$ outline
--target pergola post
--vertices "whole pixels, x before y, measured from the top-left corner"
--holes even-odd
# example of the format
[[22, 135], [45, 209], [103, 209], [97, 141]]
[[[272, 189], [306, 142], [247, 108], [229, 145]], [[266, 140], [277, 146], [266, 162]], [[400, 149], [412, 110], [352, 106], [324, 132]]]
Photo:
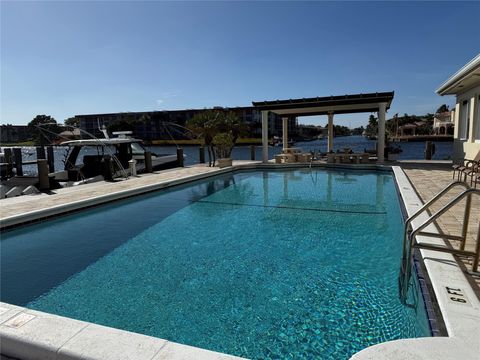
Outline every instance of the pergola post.
[[282, 133], [283, 145], [283, 149], [289, 148], [288, 147], [288, 117], [282, 117]]
[[385, 127], [386, 109], [387, 103], [381, 102], [383, 103], [379, 103], [378, 120], [377, 149], [377, 158], [380, 163], [384, 162], [385, 135]]
[[262, 111], [262, 162], [267, 164], [268, 160], [268, 111]]
[[331, 152], [333, 149], [333, 118], [334, 114], [333, 112], [329, 112], [328, 115], [328, 145], [327, 152]]

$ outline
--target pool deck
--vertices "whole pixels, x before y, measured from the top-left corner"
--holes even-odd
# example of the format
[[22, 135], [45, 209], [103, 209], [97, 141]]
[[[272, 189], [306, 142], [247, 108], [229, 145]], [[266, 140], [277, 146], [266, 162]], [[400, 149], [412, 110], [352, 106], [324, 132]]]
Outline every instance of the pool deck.
[[[15, 357], [28, 359], [39, 351], [46, 351], [43, 358], [81, 358], [89, 353], [92, 359], [103, 358], [107, 353], [102, 351], [115, 348], [116, 343], [125, 341], [125, 346], [118, 350], [108, 350], [119, 354], [130, 349], [127, 344], [137, 341], [141, 346], [142, 351], [147, 349], [148, 357], [142, 357], [138, 354], [131, 354], [133, 359], [141, 358], [158, 359], [216, 358], [221, 359], [234, 358], [227, 355], [211, 352], [144, 336], [139, 334], [128, 333], [131, 339], [126, 341], [125, 332], [42, 313], [6, 304], [0, 302], [0, 317], [3, 348], [7, 341], [9, 345], [27, 352], [22, 352]], [[25, 196], [0, 200], [0, 225], [5, 227], [78, 209], [117, 199], [163, 188], [187, 181], [191, 181], [231, 171], [231, 168], [221, 169], [199, 165], [153, 173], [111, 183], [100, 182], [69, 188], [54, 190], [47, 194]], [[402, 359], [412, 358], [425, 359], [432, 357], [422, 357], [414, 351], [419, 347], [425, 347], [438, 352], [438, 358], [452, 353], [452, 349], [460, 349], [460, 357], [465, 344], [454, 335], [461, 333], [464, 338], [472, 336], [465, 334], [465, 329], [458, 320], [457, 323], [447, 324], [454, 336], [442, 342], [440, 338], [410, 339], [381, 344], [354, 355], [354, 359], [379, 359], [383, 358]], [[413, 194], [409, 201], [413, 206], [410, 211], [419, 205], [418, 197], [425, 203], [452, 181], [451, 165], [447, 162], [413, 162], [405, 161], [392, 164], [402, 168], [405, 174], [404, 184], [411, 182], [410, 195], [401, 194], [404, 199]], [[436, 222], [440, 232], [456, 234], [460, 233], [463, 208], [457, 205]], [[471, 287], [468, 291], [468, 296], [479, 297], [480, 291], [480, 279], [467, 274], [471, 267], [471, 261], [460, 260], [456, 276], [466, 276]], [[475, 199], [472, 203], [469, 231], [466, 250], [472, 249], [480, 219], [480, 199]], [[471, 299], [475, 309], [462, 310], [456, 313], [468, 327], [478, 325], [476, 309], [479, 299]], [[44, 329], [58, 327], [58, 331], [72, 331], [70, 340], [54, 337], [46, 337]], [[261, 162], [243, 161], [233, 161], [236, 168], [262, 168]], [[13, 330], [25, 333], [30, 346], [25, 347], [25, 337], [17, 336], [5, 338], [5, 334], [11, 334]], [[476, 355], [480, 353], [480, 345], [474, 342], [473, 348], [464, 353], [463, 359], [468, 359], [472, 349]], [[284, 167], [269, 164], [269, 168]], [[95, 346], [91, 346], [93, 341], [100, 342]], [[319, 164], [319, 166], [336, 167], [325, 164]], [[445, 204], [447, 198], [436, 207]], [[438, 262], [429, 266], [441, 266]], [[389, 356], [402, 353], [402, 356]], [[386, 351], [385, 344], [390, 344]], [[38, 343], [44, 344], [39, 348]], [[425, 355], [430, 356], [433, 352]]]

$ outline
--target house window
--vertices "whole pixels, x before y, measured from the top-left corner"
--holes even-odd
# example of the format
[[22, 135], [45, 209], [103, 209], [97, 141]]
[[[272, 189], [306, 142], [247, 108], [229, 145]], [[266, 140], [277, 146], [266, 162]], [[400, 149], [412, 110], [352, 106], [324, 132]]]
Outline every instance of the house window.
[[468, 137], [469, 123], [470, 103], [468, 100], [464, 100], [462, 104], [460, 115], [459, 128], [459, 138], [465, 141]]

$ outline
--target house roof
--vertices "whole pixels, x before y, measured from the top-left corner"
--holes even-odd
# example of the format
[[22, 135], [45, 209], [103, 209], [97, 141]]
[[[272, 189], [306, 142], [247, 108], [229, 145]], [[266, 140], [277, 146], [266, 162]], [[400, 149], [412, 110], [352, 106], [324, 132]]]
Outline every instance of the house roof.
[[440, 95], [455, 95], [461, 93], [470, 89], [476, 86], [480, 85], [480, 54], [474, 57], [474, 58], [455, 73], [436, 90], [436, 93]]
[[307, 98], [280, 100], [252, 102], [253, 106], [258, 109], [264, 111], [270, 111], [279, 115], [298, 116], [325, 115], [331, 112], [336, 114], [366, 112], [375, 112], [379, 110], [379, 103], [387, 103], [387, 110], [390, 106], [394, 96], [394, 91], [388, 92], [343, 95]]

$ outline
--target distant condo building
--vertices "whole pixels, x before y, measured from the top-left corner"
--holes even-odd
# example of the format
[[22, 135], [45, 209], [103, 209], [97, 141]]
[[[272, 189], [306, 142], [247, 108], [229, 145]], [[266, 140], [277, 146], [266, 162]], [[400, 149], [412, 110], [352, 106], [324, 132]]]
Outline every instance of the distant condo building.
[[[235, 107], [231, 108], [219, 107], [215, 107], [212, 109], [194, 109], [140, 112], [128, 112], [97, 114], [79, 115], [74, 116], [78, 121], [84, 137], [88, 133], [98, 137], [103, 137], [98, 128], [103, 126], [108, 127], [116, 123], [120, 124], [123, 121], [133, 123], [133, 135], [144, 140], [173, 139], [188, 139], [193, 137], [186, 128], [188, 120], [200, 113], [208, 110], [225, 111], [230, 111], [235, 113], [249, 128], [250, 136], [261, 136], [261, 112], [253, 107]], [[282, 132], [282, 121], [280, 116], [271, 112], [269, 115], [269, 134], [273, 136], [281, 136]], [[291, 117], [288, 121], [289, 134], [296, 135], [298, 123], [296, 117]]]
[[26, 141], [30, 139], [32, 135], [29, 128], [25, 125], [20, 125], [2, 124], [0, 127], [0, 143], [14, 143], [19, 142]]

